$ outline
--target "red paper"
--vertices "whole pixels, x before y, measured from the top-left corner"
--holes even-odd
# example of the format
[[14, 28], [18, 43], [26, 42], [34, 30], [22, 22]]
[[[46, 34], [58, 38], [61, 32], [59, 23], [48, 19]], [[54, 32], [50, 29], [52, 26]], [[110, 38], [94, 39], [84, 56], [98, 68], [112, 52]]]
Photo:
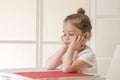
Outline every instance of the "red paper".
[[77, 73], [67, 73], [60, 71], [50, 71], [48, 72], [18, 72], [14, 74], [16, 74], [27, 77], [35, 79], [38, 78], [51, 78], [64, 77], [71, 77], [84, 76], [93, 76], [89, 74]]

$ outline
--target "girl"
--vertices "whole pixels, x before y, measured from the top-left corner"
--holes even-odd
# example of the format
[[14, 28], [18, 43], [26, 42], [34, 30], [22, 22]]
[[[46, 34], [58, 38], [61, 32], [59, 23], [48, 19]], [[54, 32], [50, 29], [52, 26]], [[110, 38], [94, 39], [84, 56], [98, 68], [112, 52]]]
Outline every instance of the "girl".
[[95, 73], [97, 72], [96, 67], [96, 62], [95, 55], [92, 51], [86, 44], [87, 40], [89, 40], [91, 36], [91, 31], [92, 27], [89, 19], [87, 15], [85, 15], [85, 11], [81, 8], [79, 9], [78, 10], [76, 14], [72, 14], [66, 17], [63, 23], [63, 34], [61, 38], [63, 43], [63, 44], [60, 49], [57, 50], [52, 56], [48, 58], [46, 65], [45, 65], [47, 69], [51, 70], [56, 69], [60, 64], [61, 66], [61, 68], [63, 72], [76, 72], [91, 73]]

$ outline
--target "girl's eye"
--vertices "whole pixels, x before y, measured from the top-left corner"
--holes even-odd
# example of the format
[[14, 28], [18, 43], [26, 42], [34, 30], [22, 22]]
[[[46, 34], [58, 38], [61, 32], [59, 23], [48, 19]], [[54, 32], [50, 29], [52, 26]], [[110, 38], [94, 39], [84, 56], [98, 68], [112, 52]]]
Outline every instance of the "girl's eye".
[[74, 36], [74, 34], [69, 34], [70, 36]]
[[63, 36], [66, 36], [66, 34], [63, 34]]

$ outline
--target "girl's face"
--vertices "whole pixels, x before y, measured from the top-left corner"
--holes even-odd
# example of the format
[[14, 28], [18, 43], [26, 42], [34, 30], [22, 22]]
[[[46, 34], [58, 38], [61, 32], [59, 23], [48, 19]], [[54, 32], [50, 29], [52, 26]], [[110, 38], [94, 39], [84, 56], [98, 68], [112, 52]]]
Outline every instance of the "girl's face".
[[72, 42], [75, 37], [76, 35], [76, 37], [80, 35], [82, 35], [82, 31], [78, 28], [74, 26], [69, 22], [67, 21], [68, 22], [64, 22], [63, 27], [63, 32], [62, 41], [68, 46], [69, 46], [71, 42]]

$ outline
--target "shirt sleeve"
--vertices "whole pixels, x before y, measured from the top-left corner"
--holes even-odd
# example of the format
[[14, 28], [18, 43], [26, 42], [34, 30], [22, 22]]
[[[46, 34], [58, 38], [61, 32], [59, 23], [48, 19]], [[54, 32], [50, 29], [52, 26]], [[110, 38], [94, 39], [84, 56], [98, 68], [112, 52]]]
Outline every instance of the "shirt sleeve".
[[95, 54], [93, 53], [85, 53], [81, 55], [78, 57], [78, 60], [81, 60], [91, 65], [92, 66], [94, 66], [95, 60]]

